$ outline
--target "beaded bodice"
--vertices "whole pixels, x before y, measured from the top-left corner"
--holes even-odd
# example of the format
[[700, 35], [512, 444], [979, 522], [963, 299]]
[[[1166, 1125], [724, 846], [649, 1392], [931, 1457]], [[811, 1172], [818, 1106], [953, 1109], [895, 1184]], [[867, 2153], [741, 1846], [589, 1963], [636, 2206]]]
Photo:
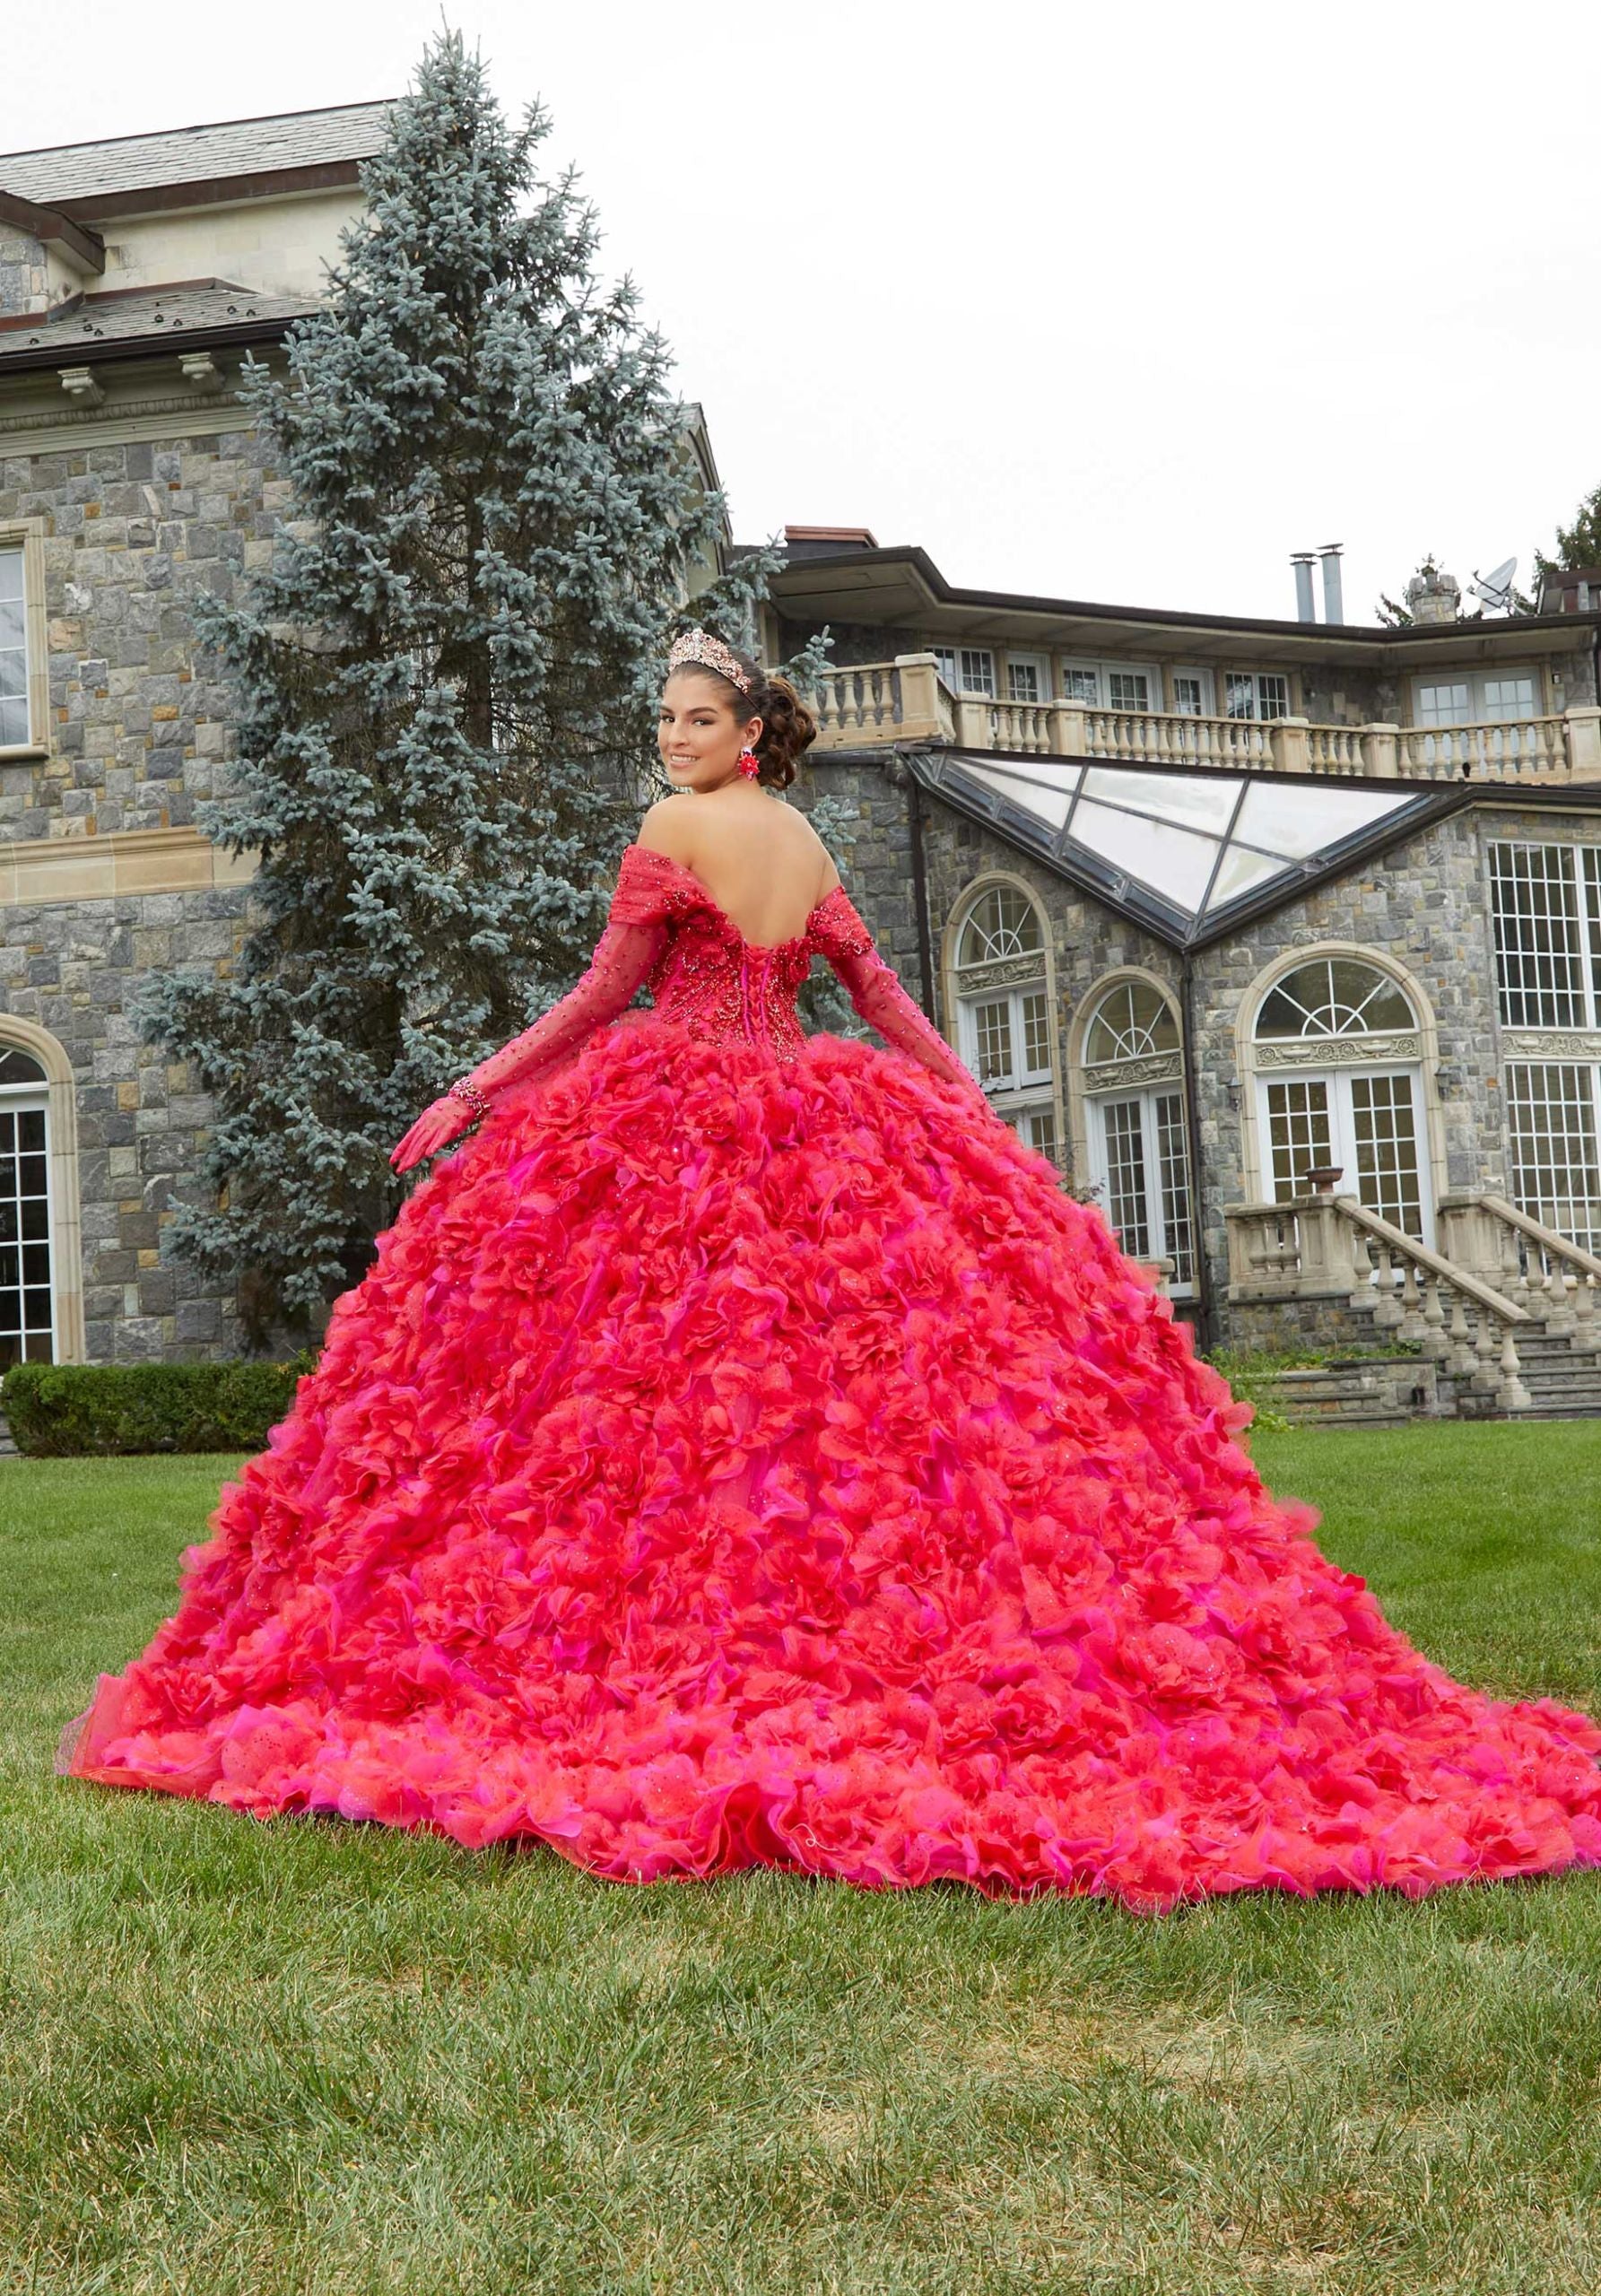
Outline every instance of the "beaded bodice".
[[620, 1018], [641, 983], [648, 984], [662, 1018], [687, 1025], [701, 1043], [760, 1045], [781, 1064], [795, 1063], [807, 1044], [796, 1011], [796, 998], [816, 953], [832, 964], [858, 1013], [898, 1048], [988, 1106], [970, 1073], [901, 986], [840, 883], [812, 909], [802, 934], [773, 946], [749, 943], [692, 872], [664, 852], [632, 842], [624, 848], [606, 926], [585, 977], [554, 1008], [474, 1070], [471, 1081], [488, 1098], [549, 1074], [611, 1021]]
[[700, 1039], [713, 1044], [742, 1040], [764, 1046], [782, 1063], [797, 1058], [805, 1040], [796, 1011], [796, 997], [845, 895], [839, 887], [814, 909], [802, 934], [776, 945], [749, 942], [690, 871], [664, 853], [634, 845], [628, 853], [640, 857], [634, 866], [657, 877], [671, 935], [648, 978], [657, 1010], [665, 1017], [691, 1026]]

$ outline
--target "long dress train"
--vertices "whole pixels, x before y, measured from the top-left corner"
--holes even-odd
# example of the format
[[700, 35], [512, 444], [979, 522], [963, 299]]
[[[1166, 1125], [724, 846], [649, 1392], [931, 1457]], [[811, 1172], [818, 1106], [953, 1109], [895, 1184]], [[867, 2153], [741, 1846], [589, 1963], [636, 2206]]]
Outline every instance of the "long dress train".
[[[882, 1887], [955, 1878], [986, 1889], [1106, 1892], [1143, 1911], [1241, 1888], [1405, 1890], [1601, 1862], [1601, 1728], [1552, 1701], [1496, 1702], [1457, 1684], [1388, 1624], [1364, 1583], [1319, 1554], [1310, 1509], [1270, 1499], [1235, 1437], [1247, 1416], [1095, 1211], [1066, 1196], [1049, 1163], [1002, 1123], [886, 966], [842, 887], [779, 947], [749, 944], [690, 871], [637, 843], [626, 849], [606, 929], [579, 988], [497, 1058], [511, 1074], [482, 1125], [413, 1191], [361, 1283], [336, 1301], [318, 1365], [186, 1557], [179, 1610], [123, 1674], [104, 1677], [63, 1759], [77, 1777], [202, 1797], [260, 1814], [299, 1809], [440, 1830], [468, 1846], [535, 1836], [595, 1874], [634, 1882], [768, 1864]], [[821, 952], [889, 1048], [799, 1029], [794, 997]], [[655, 1009], [625, 1010], [648, 978]]]

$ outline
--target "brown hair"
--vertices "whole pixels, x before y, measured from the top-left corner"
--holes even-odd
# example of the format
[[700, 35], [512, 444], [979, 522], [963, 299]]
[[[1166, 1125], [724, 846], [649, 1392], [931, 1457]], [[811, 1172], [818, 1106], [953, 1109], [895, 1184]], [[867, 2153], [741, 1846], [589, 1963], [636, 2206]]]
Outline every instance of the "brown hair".
[[759, 715], [763, 727], [753, 747], [761, 766], [759, 785], [784, 790], [796, 779], [802, 753], [817, 737], [816, 718], [788, 679], [778, 674], [768, 674], [753, 657], [730, 643], [729, 652], [750, 682], [750, 691], [743, 692], [733, 682], [704, 662], [681, 664], [681, 673], [712, 678], [719, 684], [739, 723]]

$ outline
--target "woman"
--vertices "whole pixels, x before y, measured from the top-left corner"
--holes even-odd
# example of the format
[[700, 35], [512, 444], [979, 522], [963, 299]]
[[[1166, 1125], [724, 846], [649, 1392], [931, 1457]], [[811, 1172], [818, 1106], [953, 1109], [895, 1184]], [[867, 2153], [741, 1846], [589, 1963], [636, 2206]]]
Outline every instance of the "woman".
[[[658, 737], [674, 793], [644, 815], [587, 975], [565, 1001], [425, 1111], [393, 1153], [402, 1170], [482, 1124], [410, 1196], [362, 1283], [336, 1301], [318, 1366], [188, 1554], [180, 1609], [125, 1675], [103, 1678], [65, 1764], [79, 1777], [202, 1796], [258, 1813], [308, 1809], [444, 1831], [465, 1844], [535, 1836], [597, 1874], [640, 1881], [767, 1863], [881, 1886], [956, 1877], [983, 1888], [1106, 1892], [1145, 1911], [1235, 1889], [1426, 1889], [1601, 1860], [1601, 1729], [1550, 1701], [1498, 1704], [1455, 1684], [1388, 1625], [1366, 1588], [1310, 1544], [1311, 1513], [1271, 1500], [1234, 1437], [1248, 1416], [1106, 1228], [1002, 1122], [885, 966], [804, 814], [774, 802], [815, 727], [791, 688], [699, 631], [672, 648]], [[794, 996], [820, 952], [892, 1048], [799, 1031]], [[648, 979], [655, 1009], [625, 1010]]]

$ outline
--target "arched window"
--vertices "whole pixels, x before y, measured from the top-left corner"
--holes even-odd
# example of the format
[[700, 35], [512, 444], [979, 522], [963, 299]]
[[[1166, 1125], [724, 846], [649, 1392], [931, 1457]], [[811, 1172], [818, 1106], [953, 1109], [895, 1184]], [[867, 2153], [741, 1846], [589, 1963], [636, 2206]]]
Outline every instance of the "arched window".
[[1267, 994], [1258, 1012], [1256, 1032], [1258, 1039], [1360, 1036], [1416, 1027], [1416, 1017], [1404, 991], [1390, 977], [1374, 966], [1350, 957], [1326, 957], [1302, 964], [1282, 978]]
[[984, 963], [998, 959], [1043, 953], [1043, 939], [1038, 911], [1016, 886], [1001, 883], [988, 889], [975, 903], [962, 927], [957, 960], [960, 968]]
[[48, 1079], [44, 1066], [31, 1053], [13, 1047], [0, 1050], [0, 1368], [26, 1361], [57, 1361], [48, 1124]]
[[1179, 1037], [1177, 1017], [1170, 1002], [1150, 981], [1128, 979], [1107, 992], [1097, 1005], [1086, 1034], [1084, 1057], [1089, 1065], [1179, 1051]]
[[954, 965], [957, 1048], [1000, 1114], [1031, 1145], [1060, 1162], [1046, 937], [1038, 908], [1021, 887], [1005, 880], [987, 886], [973, 901], [957, 933]]
[[1143, 976], [1120, 978], [1092, 999], [1083, 1033], [1081, 1063], [1088, 1150], [1092, 1177], [1101, 1187], [1107, 1214], [1126, 1252], [1141, 1260], [1171, 1262], [1169, 1289], [1176, 1299], [1193, 1295], [1195, 1281], [1195, 1231], [1184, 1100], [1181, 1033], [1176, 1006], [1157, 982]]
[[1309, 1191], [1308, 1173], [1319, 1170], [1338, 1173], [1336, 1184], [1411, 1236], [1431, 1240], [1432, 1215], [1424, 1138], [1420, 1022], [1413, 999], [1389, 972], [1353, 953], [1310, 957], [1281, 974], [1260, 996], [1252, 1030], [1257, 1098], [1267, 1184], [1280, 1203]]

